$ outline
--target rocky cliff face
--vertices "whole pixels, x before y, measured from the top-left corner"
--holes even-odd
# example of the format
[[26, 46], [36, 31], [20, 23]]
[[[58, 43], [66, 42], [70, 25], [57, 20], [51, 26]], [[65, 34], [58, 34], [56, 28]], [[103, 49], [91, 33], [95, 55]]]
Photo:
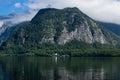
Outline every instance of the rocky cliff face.
[[[105, 37], [100, 29], [99, 28], [96, 32], [95, 30], [94, 36], [92, 33], [89, 27], [90, 26], [86, 26], [83, 24], [84, 25], [80, 25], [80, 27], [76, 28], [74, 31], [70, 32], [67, 31], [66, 27], [64, 27], [64, 30], [63, 28], [62, 33], [57, 42], [59, 43], [57, 44], [64, 44], [70, 41], [75, 39], [79, 41], [85, 41], [87, 43], [92, 43], [97, 42], [103, 44], [107, 43], [106, 39], [105, 38]], [[42, 43], [43, 42], [50, 42], [54, 43], [54, 39], [55, 33], [50, 35], [48, 36], [50, 37], [43, 37]]]
[[[82, 41], [88, 43], [97, 43], [95, 42], [102, 44], [113, 44], [113, 45], [117, 44], [117, 41], [116, 39], [112, 38], [112, 40], [109, 36], [109, 38], [104, 35], [106, 35], [111, 34], [111, 38], [113, 36], [116, 36], [118, 38], [116, 35], [114, 35], [110, 32], [107, 33], [109, 34], [105, 34], [102, 32], [106, 32], [103, 27], [100, 26], [97, 22], [90, 18], [86, 15], [80, 11], [78, 10], [80, 9], [74, 8], [66, 8], [61, 10], [55, 9], [43, 9], [39, 11], [37, 15], [33, 18], [32, 23], [34, 24], [41, 24], [39, 25], [40, 27], [42, 23], [42, 26], [44, 26], [44, 30], [47, 35], [44, 35], [42, 38], [42, 42], [49, 42], [53, 43], [57, 42], [57, 43], [62, 45], [65, 44], [70, 41], [76, 39], [74, 40]], [[114, 43], [115, 41], [116, 43]]]
[[100, 28], [98, 28], [95, 24], [94, 26], [95, 22], [93, 25], [95, 28], [96, 26], [96, 30], [94, 30], [94, 34], [92, 33], [90, 27], [87, 22], [84, 24], [79, 25], [79, 27], [74, 30], [75, 31], [69, 32], [67, 30], [65, 26], [60, 37], [58, 41], [59, 44], [66, 44], [64, 43], [71, 41], [69, 40], [74, 40], [75, 39], [79, 41], [83, 41], [87, 43], [93, 43], [97, 42], [103, 44], [107, 44], [108, 43], [105, 37]]

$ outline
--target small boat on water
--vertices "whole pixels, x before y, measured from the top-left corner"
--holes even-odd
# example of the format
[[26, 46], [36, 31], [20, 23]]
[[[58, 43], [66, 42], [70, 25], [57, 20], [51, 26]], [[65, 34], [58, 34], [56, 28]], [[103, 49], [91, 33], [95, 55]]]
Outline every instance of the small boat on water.
[[53, 56], [58, 57], [60, 55], [58, 53], [54, 53]]

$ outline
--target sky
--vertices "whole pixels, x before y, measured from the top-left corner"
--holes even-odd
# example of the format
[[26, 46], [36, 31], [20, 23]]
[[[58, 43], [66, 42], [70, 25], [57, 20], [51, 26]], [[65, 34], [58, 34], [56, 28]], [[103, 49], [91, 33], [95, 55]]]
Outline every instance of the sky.
[[5, 15], [17, 12], [22, 12], [27, 10], [28, 9], [27, 6], [23, 5], [29, 1], [27, 0], [0, 0], [0, 15]]
[[[18, 15], [12, 20], [15, 20], [17, 22], [28, 20], [31, 20], [37, 12], [39, 9], [48, 7], [61, 9], [67, 7], [77, 7], [83, 12], [92, 18], [99, 21], [113, 23], [120, 24], [120, 0], [0, 0], [0, 15], [7, 15], [13, 13], [17, 13]], [[0, 25], [4, 24], [2, 23], [4, 22], [0, 21]]]

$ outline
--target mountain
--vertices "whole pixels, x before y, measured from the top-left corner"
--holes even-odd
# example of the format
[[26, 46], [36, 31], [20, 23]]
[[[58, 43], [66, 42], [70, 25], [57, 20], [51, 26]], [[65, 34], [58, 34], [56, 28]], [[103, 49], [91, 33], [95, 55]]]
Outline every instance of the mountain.
[[[25, 24], [22, 25], [15, 29], [8, 39], [4, 42], [2, 44], [0, 48], [0, 50], [5, 52], [6, 53], [41, 53], [46, 53], [43, 51], [48, 51], [47, 53], [51, 52], [51, 53], [60, 51], [59, 52], [62, 54], [64, 50], [70, 51], [71, 50], [77, 49], [77, 50], [81, 49], [85, 51], [87, 50], [85, 49], [91, 49], [95, 48], [100, 49], [108, 48], [119, 47], [120, 37], [116, 35], [110, 31], [103, 27], [98, 23], [80, 11], [78, 8], [74, 7], [75, 8], [69, 8], [59, 9], [49, 8], [41, 9], [33, 19], [29, 23]], [[82, 51], [81, 51], [82, 53], [84, 52]]]
[[102, 22], [98, 22], [106, 28], [118, 35], [120, 36], [120, 25], [118, 24], [108, 23]]

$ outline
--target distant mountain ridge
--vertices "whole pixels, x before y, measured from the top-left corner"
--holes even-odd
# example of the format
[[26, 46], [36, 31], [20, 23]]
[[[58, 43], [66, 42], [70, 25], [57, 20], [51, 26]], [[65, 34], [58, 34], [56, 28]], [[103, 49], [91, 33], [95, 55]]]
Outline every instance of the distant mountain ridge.
[[[9, 33], [11, 32], [7, 31], [9, 32], [5, 32], [12, 27], [14, 25], [12, 21], [11, 22], [12, 17], [15, 17], [11, 15], [6, 15], [8, 16], [0, 16], [0, 21], [3, 22], [3, 25], [1, 25], [0, 30], [0, 44], [4, 41], [6, 37], [8, 37]], [[5, 33], [6, 35], [4, 35]], [[7, 35], [7, 34], [8, 34], [8, 35]]]
[[18, 27], [24, 24], [28, 23], [28, 21], [25, 22], [22, 22], [17, 24], [13, 24], [10, 22], [8, 22], [4, 23], [4, 24], [0, 29], [0, 43], [1, 45], [3, 41], [4, 42], [12, 33], [16, 28], [20, 28]]
[[120, 36], [120, 25], [118, 24], [110, 23], [100, 22], [98, 22], [106, 28], [118, 35]]

